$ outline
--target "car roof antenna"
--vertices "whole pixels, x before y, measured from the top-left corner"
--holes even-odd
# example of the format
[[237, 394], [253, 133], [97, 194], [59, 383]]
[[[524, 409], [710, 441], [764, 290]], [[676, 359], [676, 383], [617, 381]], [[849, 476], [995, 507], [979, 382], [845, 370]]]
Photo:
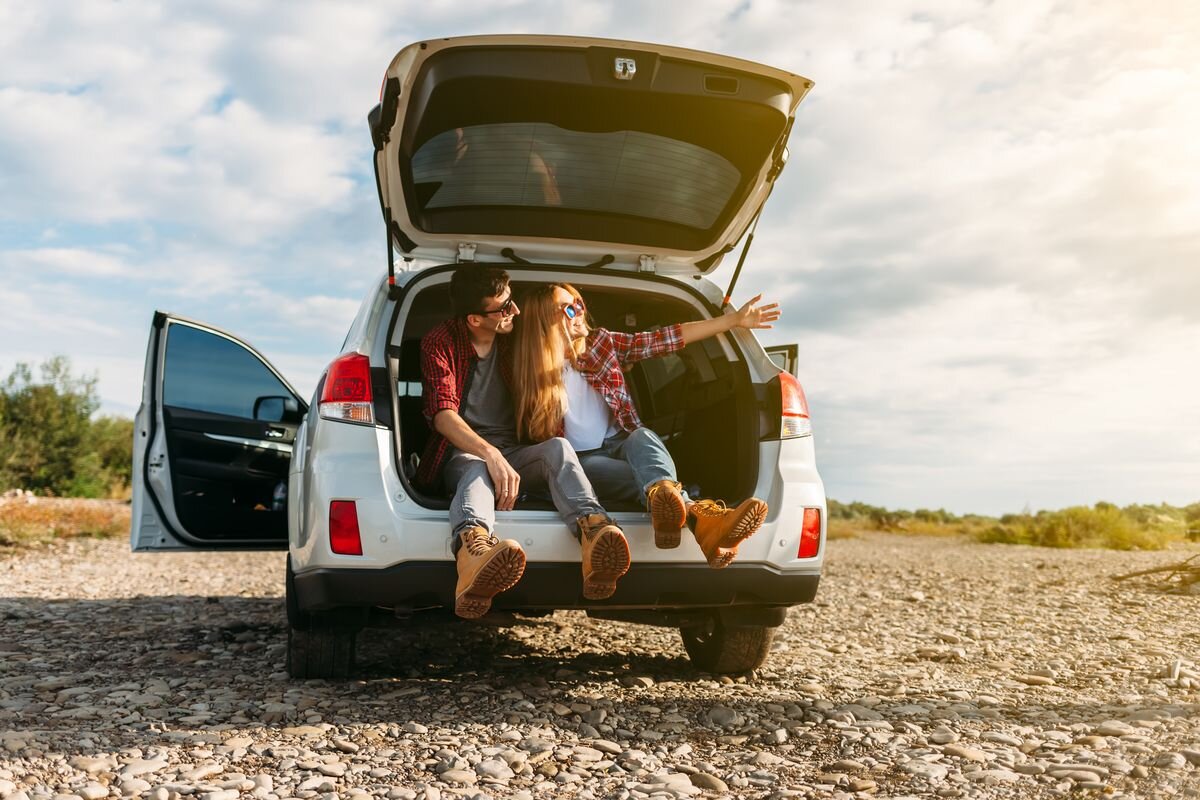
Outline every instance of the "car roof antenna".
[[759, 207], [754, 217], [744, 244], [735, 270], [724, 296], [722, 304], [722, 308], [730, 306], [734, 288], [738, 280], [750, 246], [753, 240], [756, 228], [763, 209], [765, 205], [765, 200]]

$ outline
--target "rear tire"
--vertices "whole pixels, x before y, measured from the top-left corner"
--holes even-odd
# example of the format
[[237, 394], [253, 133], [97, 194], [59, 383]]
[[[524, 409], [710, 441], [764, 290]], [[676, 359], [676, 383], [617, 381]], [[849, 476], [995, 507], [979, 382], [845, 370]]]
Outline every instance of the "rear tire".
[[310, 615], [310, 621], [307, 627], [299, 628], [288, 627], [287, 671], [291, 677], [301, 679], [346, 679], [353, 675], [357, 629], [339, 626], [320, 619], [318, 615]]
[[761, 667], [768, 656], [776, 628], [756, 625], [744, 626], [725, 625], [719, 614], [714, 614], [706, 625], [681, 627], [680, 631], [684, 646], [693, 664], [702, 671], [722, 674], [747, 672]]

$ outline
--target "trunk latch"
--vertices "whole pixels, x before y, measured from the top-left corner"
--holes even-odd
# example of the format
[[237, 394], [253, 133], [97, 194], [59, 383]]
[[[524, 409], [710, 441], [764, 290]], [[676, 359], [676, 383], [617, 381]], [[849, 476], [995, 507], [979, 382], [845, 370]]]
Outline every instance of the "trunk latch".
[[632, 80], [635, 74], [637, 69], [635, 60], [631, 58], [619, 58], [614, 59], [614, 77], [619, 80]]
[[477, 246], [475, 243], [470, 243], [464, 242], [458, 244], [457, 260], [459, 263], [470, 262], [474, 262]]
[[644, 254], [639, 256], [639, 272], [655, 272], [656, 270], [657, 256]]

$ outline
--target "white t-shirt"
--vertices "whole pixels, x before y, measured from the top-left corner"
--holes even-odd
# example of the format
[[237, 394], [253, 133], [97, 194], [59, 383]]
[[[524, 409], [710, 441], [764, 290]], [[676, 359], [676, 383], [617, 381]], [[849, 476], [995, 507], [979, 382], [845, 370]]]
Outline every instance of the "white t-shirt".
[[565, 436], [577, 453], [599, 448], [607, 437], [615, 435], [619, 430], [609, 407], [599, 392], [575, 369], [568, 364], [563, 367], [563, 377], [567, 398], [567, 408], [564, 420]]

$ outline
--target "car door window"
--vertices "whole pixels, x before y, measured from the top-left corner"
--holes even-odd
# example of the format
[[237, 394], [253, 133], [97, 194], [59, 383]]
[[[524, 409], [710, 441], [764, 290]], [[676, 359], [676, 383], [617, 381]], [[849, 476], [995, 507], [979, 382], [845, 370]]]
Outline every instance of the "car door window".
[[166, 345], [167, 354], [163, 385], [163, 403], [167, 406], [249, 419], [253, 419], [255, 402], [258, 398], [277, 396], [291, 397], [293, 392], [254, 354], [238, 343], [224, 337], [188, 325], [175, 323], [168, 329]]

